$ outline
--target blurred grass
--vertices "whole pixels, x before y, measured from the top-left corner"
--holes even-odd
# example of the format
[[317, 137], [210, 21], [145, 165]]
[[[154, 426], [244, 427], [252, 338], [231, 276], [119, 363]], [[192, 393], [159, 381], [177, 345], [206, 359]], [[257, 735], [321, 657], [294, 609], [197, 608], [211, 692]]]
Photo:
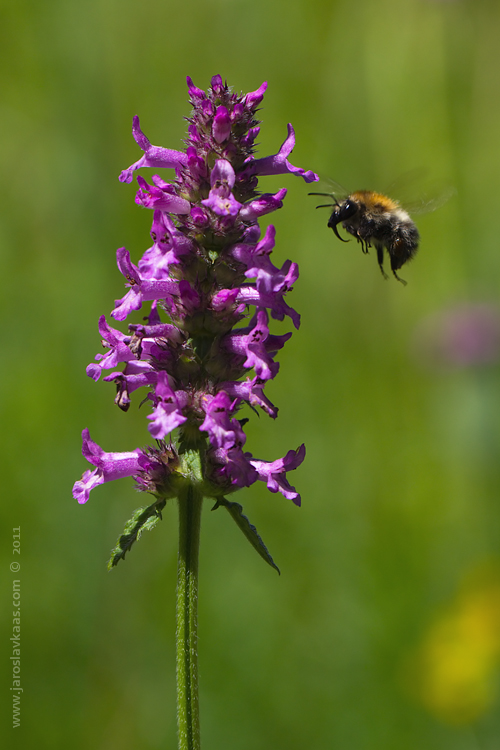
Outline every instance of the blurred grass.
[[280, 355], [281, 370], [269, 393], [281, 410], [277, 422], [251, 417], [247, 446], [258, 457], [270, 460], [305, 441], [308, 459], [292, 478], [304, 497], [301, 510], [256, 486], [238, 497], [283, 571], [280, 579], [262, 563], [223, 512], [205, 512], [202, 545], [200, 640], [202, 729], [204, 748], [310, 748], [478, 750], [493, 748], [500, 723], [496, 653], [487, 676], [489, 695], [478, 715], [461, 725], [428, 705], [431, 697], [408, 688], [404, 666], [422, 650], [440, 614], [453, 604], [463, 580], [486, 559], [499, 557], [499, 365], [433, 373], [412, 355], [414, 330], [425, 316], [463, 301], [497, 301], [500, 260], [497, 234], [500, 108], [500, 6], [491, 0], [441, 2], [426, 0], [255, 2], [165, 2], [24, 0], [1, 7], [2, 218], [0, 226], [4, 355], [2, 399], [4, 501], [1, 512], [3, 606], [1, 612], [3, 685], [9, 690], [11, 528], [22, 526], [23, 684], [21, 727], [12, 734], [9, 700], [2, 708], [3, 746], [111, 750], [175, 748], [174, 665], [173, 641], [176, 529], [176, 507], [167, 505], [162, 522], [111, 575], [104, 568], [109, 551], [138, 500], [127, 480], [98, 489], [86, 508], [71, 500], [71, 485], [86, 467], [80, 453], [80, 432], [85, 425], [105, 450], [127, 450], [148, 441], [143, 412], [120, 413], [112, 404], [112, 387], [89, 381], [84, 368], [99, 349], [97, 319], [123, 291], [113, 252], [125, 244], [136, 260], [148, 245], [150, 215], [133, 204], [134, 187], [118, 184], [117, 174], [139, 156], [129, 130], [135, 113], [153, 143], [178, 149], [185, 132], [187, 73], [202, 88], [218, 72], [239, 91], [251, 91], [267, 80], [259, 154], [275, 153], [292, 121], [298, 138], [292, 161], [352, 187], [381, 189], [412, 168], [424, 168], [437, 183], [456, 186], [457, 194], [444, 208], [418, 220], [423, 242], [416, 261], [404, 269], [408, 287], [381, 278], [375, 259], [335, 240], [303, 181], [278, 176], [262, 179], [263, 190], [289, 189], [283, 210], [271, 217], [277, 228], [276, 265], [289, 258], [299, 261], [301, 276], [289, 301], [302, 315], [302, 326]]

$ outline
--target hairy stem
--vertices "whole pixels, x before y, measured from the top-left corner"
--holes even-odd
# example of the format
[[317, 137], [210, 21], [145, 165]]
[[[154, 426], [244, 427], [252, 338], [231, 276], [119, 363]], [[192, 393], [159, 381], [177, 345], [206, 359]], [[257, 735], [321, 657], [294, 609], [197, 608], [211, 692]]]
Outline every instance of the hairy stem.
[[200, 744], [198, 685], [197, 620], [198, 580], [198, 568], [202, 498], [195, 484], [189, 484], [179, 496], [179, 545], [177, 585], [176, 632], [177, 706], [179, 750], [199, 750]]

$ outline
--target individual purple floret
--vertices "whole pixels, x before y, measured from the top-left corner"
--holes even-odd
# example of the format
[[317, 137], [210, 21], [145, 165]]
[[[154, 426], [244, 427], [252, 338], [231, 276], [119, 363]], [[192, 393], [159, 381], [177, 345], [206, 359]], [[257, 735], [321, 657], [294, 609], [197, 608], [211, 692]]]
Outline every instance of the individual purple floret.
[[130, 183], [133, 179], [133, 172], [142, 167], [165, 168], [176, 168], [188, 161], [185, 153], [159, 147], [153, 146], [142, 132], [140, 127], [139, 116], [134, 116], [133, 121], [132, 133], [136, 142], [144, 152], [144, 156], [120, 174], [119, 181]]
[[[156, 174], [147, 180], [137, 175], [136, 204], [152, 210], [151, 245], [136, 264], [124, 247], [117, 251], [117, 265], [126, 280], [127, 291], [115, 304], [110, 316], [120, 322], [134, 315], [126, 333], [111, 327], [102, 315], [98, 328], [106, 351], [87, 367], [89, 377], [116, 383], [116, 405], [127, 411], [134, 390], [144, 391], [137, 401], [149, 404], [148, 430], [157, 443], [155, 448], [136, 449], [129, 453], [106, 453], [83, 431], [83, 455], [95, 467], [74, 484], [73, 495], [81, 504], [87, 501], [90, 491], [99, 484], [126, 476], [134, 477], [137, 487], [152, 494], [159, 501], [174, 496], [183, 482], [197, 482], [204, 496], [223, 504], [225, 495], [259, 480], [300, 506], [300, 496], [287, 480], [287, 473], [301, 465], [305, 455], [304, 445], [271, 462], [256, 459], [245, 450], [244, 420], [237, 415], [245, 404], [276, 419], [277, 409], [264, 394], [265, 384], [276, 376], [280, 367], [275, 357], [291, 336], [291, 332], [271, 333], [269, 321], [290, 319], [296, 329], [300, 324], [300, 315], [284, 301], [298, 277], [298, 265], [288, 260], [279, 268], [270, 261], [276, 234], [271, 224], [261, 236], [258, 218], [282, 207], [286, 188], [272, 194], [257, 192], [258, 176], [296, 174], [307, 183], [318, 179], [314, 173], [294, 166], [288, 161], [295, 144], [295, 130], [288, 124], [288, 135], [277, 154], [256, 160], [253, 145], [260, 129], [256, 114], [268, 84], [247, 95], [234, 94], [220, 76], [214, 76], [206, 93], [187, 80], [192, 109], [184, 152], [153, 146], [141, 130], [138, 116], [133, 118], [133, 136], [144, 155], [119, 175], [122, 182], [131, 183], [138, 168], [172, 169], [165, 179]], [[200, 460], [193, 463], [194, 452]]]
[[73, 494], [80, 504], [87, 502], [90, 490], [99, 485], [112, 480], [128, 476], [135, 476], [140, 470], [138, 459], [141, 452], [139, 448], [127, 453], [107, 453], [91, 439], [89, 431], [85, 429], [82, 434], [83, 443], [82, 452], [85, 458], [97, 468], [93, 471], [87, 470], [83, 475], [81, 480], [76, 481], [73, 490]]

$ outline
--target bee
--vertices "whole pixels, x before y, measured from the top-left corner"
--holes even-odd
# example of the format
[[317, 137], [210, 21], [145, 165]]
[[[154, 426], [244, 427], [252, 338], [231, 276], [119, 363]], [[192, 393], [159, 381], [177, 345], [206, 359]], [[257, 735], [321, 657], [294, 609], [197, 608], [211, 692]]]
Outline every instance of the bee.
[[330, 197], [334, 203], [318, 206], [317, 208], [334, 207], [327, 224], [342, 242], [348, 241], [340, 236], [337, 227], [340, 222], [347, 232], [355, 237], [361, 245], [363, 253], [367, 254], [372, 245], [376, 250], [379, 267], [384, 278], [388, 278], [383, 266], [384, 256], [384, 249], [388, 252], [392, 272], [396, 279], [406, 285], [406, 281], [397, 275], [397, 270], [414, 257], [417, 251], [420, 237], [417, 228], [409, 215], [398, 202], [380, 193], [367, 190], [361, 190], [352, 193], [339, 202], [333, 193], [310, 193], [310, 195], [318, 195]]

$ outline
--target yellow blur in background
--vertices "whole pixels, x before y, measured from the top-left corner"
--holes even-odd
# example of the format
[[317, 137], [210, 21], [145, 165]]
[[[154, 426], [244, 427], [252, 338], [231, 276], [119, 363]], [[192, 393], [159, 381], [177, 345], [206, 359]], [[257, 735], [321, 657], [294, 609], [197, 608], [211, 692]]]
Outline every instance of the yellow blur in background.
[[447, 608], [438, 615], [423, 635], [422, 642], [413, 658], [408, 682], [412, 692], [429, 712], [444, 722], [454, 725], [465, 725], [474, 722], [491, 709], [498, 695], [498, 679], [500, 660], [500, 563], [486, 565], [467, 575], [459, 591]]

